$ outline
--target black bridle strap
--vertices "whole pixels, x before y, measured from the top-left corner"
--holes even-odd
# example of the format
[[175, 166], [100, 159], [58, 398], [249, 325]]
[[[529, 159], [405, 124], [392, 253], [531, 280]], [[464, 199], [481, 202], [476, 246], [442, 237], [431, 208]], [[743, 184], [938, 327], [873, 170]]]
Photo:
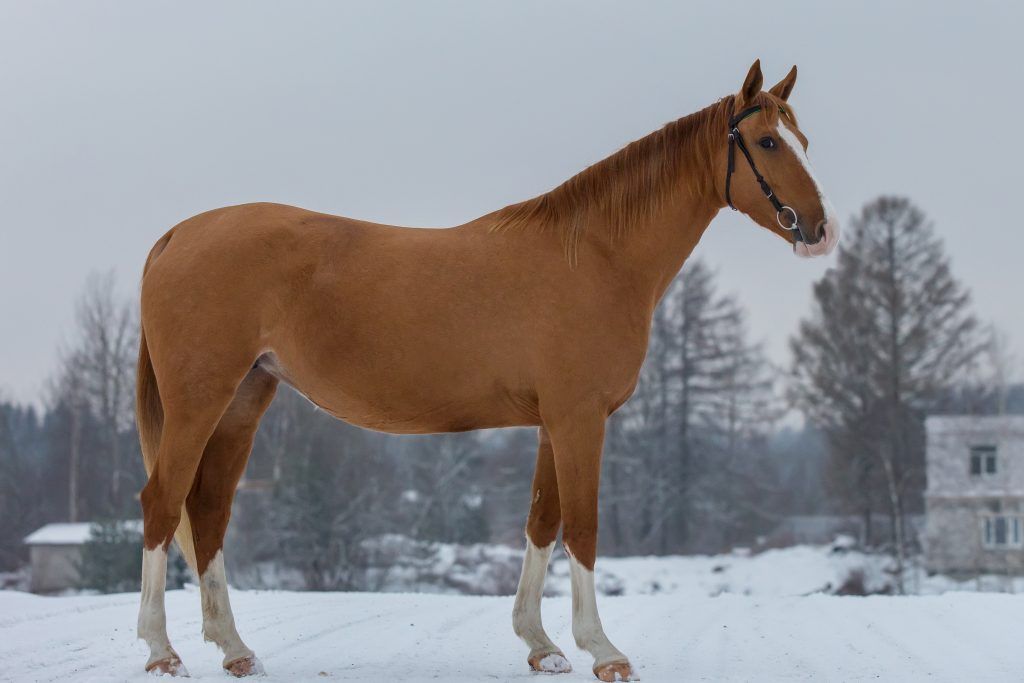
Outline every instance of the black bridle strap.
[[[762, 191], [777, 212], [777, 216], [781, 215], [784, 209], [792, 210], [785, 206], [774, 193], [769, 184], [758, 170], [751, 154], [738, 128], [739, 123], [749, 116], [761, 110], [761, 106], [754, 106], [740, 112], [730, 120], [729, 125], [727, 171], [725, 190], [726, 200], [732, 210], [737, 210], [731, 199], [731, 180], [735, 167], [735, 150], [737, 146], [742, 152]], [[794, 212], [794, 236], [797, 241], [804, 241], [804, 236], [796, 221], [796, 216]]]

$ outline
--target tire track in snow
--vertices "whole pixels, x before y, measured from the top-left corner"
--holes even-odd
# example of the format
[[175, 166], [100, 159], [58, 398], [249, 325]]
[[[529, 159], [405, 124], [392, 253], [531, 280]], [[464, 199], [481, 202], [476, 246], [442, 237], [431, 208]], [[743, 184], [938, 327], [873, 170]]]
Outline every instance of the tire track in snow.
[[[732, 680], [744, 680], [743, 671], [752, 666], [762, 673], [763, 680], [771, 680], [776, 671], [787, 670], [793, 672], [792, 678], [813, 678], [819, 680], [826, 680], [818, 663], [806, 653], [812, 648], [802, 647], [793, 647], [794, 643], [807, 643], [808, 634], [785, 634], [784, 625], [774, 623], [775, 611], [761, 600], [754, 598], [749, 606], [737, 602], [735, 614], [738, 618], [737, 628], [733, 629], [733, 635], [740, 644], [732, 659], [733, 672], [727, 677]], [[736, 600], [745, 601], [749, 599], [735, 596]]]
[[[290, 620], [288, 629], [295, 633], [294, 638], [282, 645], [264, 650], [271, 656], [303, 649], [329, 636], [364, 624], [376, 622], [393, 622], [400, 616], [418, 613], [421, 609], [419, 602], [407, 602], [399, 603], [399, 608], [395, 609], [390, 605], [382, 611], [357, 618], [344, 618], [345, 601], [346, 600], [331, 600], [319, 605], [317, 610], [306, 611], [300, 615], [300, 620]], [[310, 633], [301, 632], [301, 624], [306, 621], [316, 623], [328, 612], [332, 613], [328, 619], [329, 625], [314, 630]], [[273, 623], [257, 630], [263, 631], [271, 627], [279, 627], [280, 623]], [[391, 600], [382, 600], [382, 602], [396, 602]], [[362, 608], [357, 612], [364, 612]], [[333, 620], [340, 617], [340, 621]]]
[[[874, 606], [869, 602], [876, 598], [842, 597], [817, 595], [808, 597], [811, 602], [801, 603], [801, 611], [809, 613], [806, 622], [814, 625], [815, 630], [832, 641], [819, 644], [816, 649], [825, 661], [819, 669], [824, 677], [848, 680], [862, 680], [883, 677], [889, 680], [907, 681], [923, 678], [931, 680], [945, 680], [930, 658], [921, 657], [907, 649], [904, 642], [898, 642], [888, 630], [878, 626], [892, 620], [895, 615], [886, 615], [885, 602]], [[860, 652], [859, 659], [865, 665], [854, 671], [848, 671], [834, 653], [842, 648]], [[830, 610], [821, 609], [826, 603], [832, 603]], [[896, 598], [905, 602], [912, 598]], [[856, 647], [849, 647], [849, 643], [857, 643]], [[827, 614], [828, 619], [820, 619]]]
[[[698, 675], [707, 668], [704, 664], [708, 651], [716, 646], [717, 639], [721, 637], [721, 626], [728, 608], [727, 600], [720, 597], [713, 598], [709, 601], [713, 609], [705, 609], [696, 614], [687, 615], [685, 608], [685, 601], [669, 597], [664, 600], [669, 617], [674, 616], [672, 632], [664, 632], [665, 636], [678, 636], [678, 640], [683, 646], [677, 666], [681, 666], [680, 675], [691, 677]], [[678, 644], [673, 648], [664, 640], [654, 643], [646, 642], [645, 646], [650, 653], [653, 649], [654, 661], [638, 662], [642, 672], [654, 665], [660, 669], [667, 663], [664, 659], [666, 653], [680, 649]]]
[[[643, 596], [602, 599], [601, 607], [609, 637], [631, 657], [644, 683], [686, 680], [745, 681], [813, 680], [962, 681], [981, 682], [1022, 680], [1024, 649], [1019, 647], [1019, 614], [1024, 611], [1024, 597], [952, 594], [925, 598], [884, 597], [846, 598], [819, 596], [786, 598]], [[526, 649], [511, 632], [512, 598], [408, 595], [253, 593], [232, 593], [241, 633], [263, 658], [271, 681], [367, 680], [470, 681], [493, 680], [537, 680], [525, 663]], [[0, 680], [149, 680], [142, 670], [146, 649], [133, 632], [138, 597], [125, 595], [102, 598], [57, 598], [51, 603], [0, 595]], [[176, 591], [168, 594], [168, 623], [173, 642], [194, 677], [224, 681], [216, 646], [202, 641], [198, 595]], [[543, 609], [549, 632], [557, 643], [571, 647], [569, 598], [545, 598]], [[558, 681], [591, 680], [589, 655], [566, 649], [577, 670]]]
[[[5, 661], [12, 655], [31, 668], [46, 671], [35, 676], [32, 680], [59, 680], [73, 675], [77, 678], [92, 675], [104, 680], [112, 679], [109, 671], [99, 673], [102, 668], [110, 668], [111, 662], [99, 659], [96, 652], [97, 638], [118, 642], [124, 659], [131, 661], [130, 671], [142, 672], [147, 654], [145, 645], [136, 638], [135, 625], [139, 600], [138, 595], [129, 595], [124, 599], [92, 605], [67, 606], [62, 610], [49, 610], [24, 617], [3, 620], [0, 629], [16, 627], [22, 637], [30, 634], [28, 648], [23, 643], [12, 652], [0, 648], [0, 660]], [[210, 659], [210, 654], [218, 652], [214, 646], [204, 647], [200, 601], [197, 592], [185, 590], [167, 592], [168, 630], [173, 644], [181, 653], [186, 666], [194, 668], [191, 659]], [[258, 611], [269, 615], [280, 611], [279, 607], [272, 605]], [[51, 623], [54, 619], [64, 623], [64, 630], [54, 629]], [[197, 648], [204, 650], [202, 658], [189, 651]], [[105, 623], [105, 628], [93, 626], [93, 620]], [[221, 655], [215, 653], [212, 660], [219, 664]], [[246, 616], [252, 616], [252, 610], [245, 608]], [[69, 640], [69, 628], [73, 639]], [[103, 598], [88, 598], [95, 601]], [[31, 627], [38, 627], [34, 633]]]
[[[67, 617], [69, 612], [79, 614], [120, 608], [126, 605], [139, 605], [139, 597], [135, 595], [120, 601], [101, 602], [91, 605], [66, 606], [54, 607], [53, 611], [38, 612], [31, 615], [0, 619], [0, 629], [27, 623], [48, 620], [60, 617]], [[74, 600], [80, 598], [38, 597], [38, 600]]]
[[[381, 596], [377, 599], [364, 595], [353, 594], [353, 600], [334, 600], [310, 618], [313, 624], [329, 611], [328, 619], [334, 619], [348, 607], [367, 616], [338, 623], [307, 633], [291, 624], [289, 630], [297, 632], [290, 642], [282, 646], [264, 650], [264, 661], [270, 672], [287, 669], [305, 671], [304, 677], [312, 678], [320, 671], [328, 672], [331, 677], [380, 679], [383, 670], [394, 671], [393, 677], [400, 679], [414, 674], [409, 668], [415, 663], [415, 676], [430, 678], [452, 673], [439, 665], [431, 666], [429, 654], [451, 651], [444, 659], [457, 660], [459, 636], [449, 637], [443, 647], [429, 647], [427, 641], [443, 639], [440, 633], [445, 625], [454, 626], [459, 619], [450, 618], [451, 605], [445, 597], [437, 596]], [[479, 608], [472, 605], [463, 606], [462, 602], [473, 598], [459, 597], [459, 614], [464, 617]], [[359, 638], [350, 640], [344, 636], [355, 627], [359, 627]], [[323, 640], [333, 636], [340, 642], [335, 646], [324, 646]], [[368, 635], [377, 646], [369, 651], [364, 646]], [[434, 611], [446, 619], [437, 625], [431, 617]], [[367, 602], [376, 603], [367, 615]]]
[[[19, 649], [17, 656], [29, 669], [40, 672], [33, 676], [31, 680], [46, 681], [61, 680], [73, 675], [79, 679], [83, 673], [95, 672], [110, 665], [97, 651], [96, 632], [91, 629], [86, 629], [89, 633], [76, 635], [74, 640], [68, 641], [66, 633], [54, 628], [54, 633], [62, 633], [62, 635], [45, 638], [36, 638], [36, 647]], [[146, 655], [140, 653], [139, 666], [140, 672]], [[135, 648], [127, 648], [132, 654], [136, 652]], [[6, 655], [2, 661], [8, 661]]]
[[[1024, 655], [1020, 646], [1019, 632], [993, 627], [987, 623], [956, 618], [954, 607], [950, 603], [963, 597], [957, 595], [946, 598], [929, 597], [921, 598], [910, 597], [902, 599], [916, 603], [917, 609], [924, 617], [914, 626], [911, 638], [901, 626], [905, 626], [887, 603], [882, 603], [889, 614], [872, 621], [872, 629], [888, 638], [892, 643], [913, 655], [917, 661], [927, 662], [931, 670], [928, 675], [937, 680], [960, 681], [963, 677], [951, 676], [947, 672], [953, 670], [977, 670], [997, 668], [1004, 672], [1007, 680], [1024, 678]], [[992, 601], [992, 616], [997, 617], [998, 611], [1006, 610], [1015, 618], [1024, 605], [1018, 598], [1015, 610], [1013, 603], [992, 595], [972, 596], [972, 600]]]
[[738, 596], [720, 595], [708, 601], [714, 607], [702, 621], [701, 631], [696, 637], [689, 651], [690, 657], [686, 670], [693, 676], [698, 676], [703, 680], [725, 681], [730, 680], [742, 680], [737, 675], [735, 669], [745, 667], [750, 654], [748, 645], [751, 639], [746, 632], [749, 626], [745, 623], [741, 608], [746, 599]]

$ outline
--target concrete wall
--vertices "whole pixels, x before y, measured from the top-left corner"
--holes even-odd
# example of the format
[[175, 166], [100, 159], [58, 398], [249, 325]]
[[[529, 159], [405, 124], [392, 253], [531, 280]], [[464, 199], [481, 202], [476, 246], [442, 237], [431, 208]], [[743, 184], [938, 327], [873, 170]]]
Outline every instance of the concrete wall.
[[77, 563], [81, 556], [81, 545], [35, 545], [30, 548], [31, 576], [30, 590], [35, 593], [49, 593], [78, 587], [79, 574], [77, 568]]
[[[1014, 548], [988, 549], [983, 544], [983, 523], [988, 514], [1020, 515], [1024, 526], [1024, 416], [977, 417], [971, 416], [939, 416], [926, 420], [927, 440], [926, 462], [927, 484], [925, 495], [926, 519], [923, 542], [928, 570], [952, 574], [1003, 573], [1024, 573], [1024, 549]], [[997, 473], [970, 475], [970, 455], [972, 446], [995, 446], [997, 450]]]
[[923, 543], [926, 555], [926, 566], [931, 571], [954, 575], [971, 575], [981, 573], [1024, 573], [1024, 549], [1018, 548], [985, 549], [983, 542], [984, 516], [996, 513], [1024, 517], [1024, 501], [1017, 499], [987, 499], [983, 500], [960, 498], [927, 499], [926, 527]]
[[[927, 478], [926, 496], [1024, 496], [1024, 416], [984, 417], [962, 416], [937, 416], [926, 420], [927, 440], [926, 460]], [[972, 476], [969, 471], [970, 453], [971, 446], [996, 445], [998, 457], [998, 472], [994, 475]]]

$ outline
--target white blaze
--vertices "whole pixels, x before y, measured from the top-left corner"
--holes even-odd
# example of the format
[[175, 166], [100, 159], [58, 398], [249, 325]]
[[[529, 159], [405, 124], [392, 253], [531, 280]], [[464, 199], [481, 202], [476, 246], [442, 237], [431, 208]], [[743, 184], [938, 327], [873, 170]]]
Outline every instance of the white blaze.
[[[802, 242], [798, 242], [795, 247], [795, 251], [798, 256], [808, 257], [829, 254], [837, 246], [840, 231], [834, 208], [831, 203], [823, 193], [820, 184], [803, 147], [796, 135], [780, 120], [777, 127], [779, 136], [793, 152], [813, 183], [822, 206], [825, 218], [825, 239], [813, 245], [808, 245]], [[811, 228], [815, 226], [805, 226]]]

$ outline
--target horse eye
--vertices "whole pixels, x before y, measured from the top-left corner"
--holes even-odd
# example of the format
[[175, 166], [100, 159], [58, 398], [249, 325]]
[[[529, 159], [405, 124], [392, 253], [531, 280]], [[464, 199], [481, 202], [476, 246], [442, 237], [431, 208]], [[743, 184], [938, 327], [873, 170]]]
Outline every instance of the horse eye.
[[759, 140], [760, 146], [765, 149], [771, 149], [775, 147], [775, 142], [773, 138], [769, 136], [765, 136]]

